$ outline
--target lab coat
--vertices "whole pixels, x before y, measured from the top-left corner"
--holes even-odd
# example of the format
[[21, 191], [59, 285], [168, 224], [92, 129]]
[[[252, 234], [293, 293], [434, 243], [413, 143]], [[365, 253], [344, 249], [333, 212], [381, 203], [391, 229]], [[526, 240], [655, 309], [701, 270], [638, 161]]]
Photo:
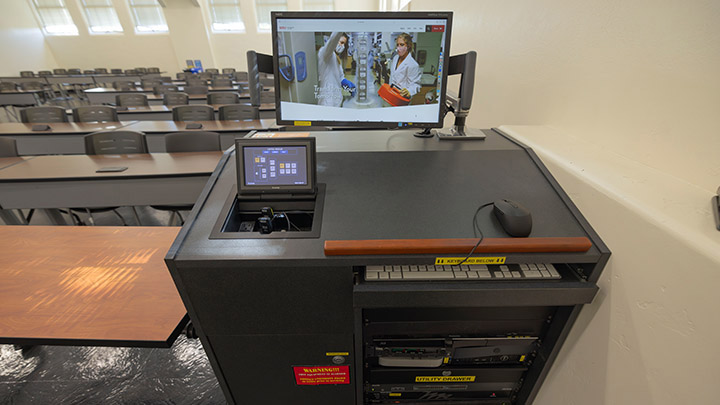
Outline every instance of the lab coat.
[[390, 84], [394, 84], [400, 88], [406, 88], [412, 96], [419, 92], [421, 87], [420, 83], [422, 74], [422, 72], [417, 63], [413, 58], [411, 54], [408, 54], [401, 64], [397, 66], [399, 55], [395, 55], [391, 61], [390, 72]]
[[318, 87], [317, 104], [327, 106], [340, 107], [343, 100], [341, 82], [344, 78], [344, 73], [336, 55], [335, 50], [342, 35], [342, 32], [333, 32], [328, 41], [318, 50]]

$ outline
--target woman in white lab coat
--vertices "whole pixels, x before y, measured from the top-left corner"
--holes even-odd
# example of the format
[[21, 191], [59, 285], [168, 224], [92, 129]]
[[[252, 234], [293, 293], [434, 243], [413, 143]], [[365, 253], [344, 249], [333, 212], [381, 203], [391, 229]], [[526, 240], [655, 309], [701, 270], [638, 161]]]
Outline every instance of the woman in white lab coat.
[[390, 84], [394, 84], [401, 89], [401, 94], [406, 98], [410, 98], [420, 91], [421, 86], [420, 82], [421, 80], [422, 72], [417, 63], [413, 58], [411, 54], [413, 47], [412, 37], [406, 33], [401, 33], [396, 40], [397, 50], [397, 54], [392, 58], [390, 69]]
[[340, 107], [342, 103], [343, 98], [341, 82], [345, 78], [343, 68], [341, 65], [341, 58], [347, 55], [348, 41], [348, 35], [342, 32], [333, 32], [327, 42], [318, 50], [318, 92], [316, 96], [318, 105]]

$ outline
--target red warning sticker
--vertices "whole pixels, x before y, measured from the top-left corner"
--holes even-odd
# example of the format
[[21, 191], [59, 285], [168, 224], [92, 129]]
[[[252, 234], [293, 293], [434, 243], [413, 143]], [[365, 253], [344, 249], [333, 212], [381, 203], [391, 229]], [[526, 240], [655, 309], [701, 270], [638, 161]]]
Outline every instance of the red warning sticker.
[[346, 384], [350, 384], [349, 366], [295, 366], [293, 368], [297, 385], [325, 385]]

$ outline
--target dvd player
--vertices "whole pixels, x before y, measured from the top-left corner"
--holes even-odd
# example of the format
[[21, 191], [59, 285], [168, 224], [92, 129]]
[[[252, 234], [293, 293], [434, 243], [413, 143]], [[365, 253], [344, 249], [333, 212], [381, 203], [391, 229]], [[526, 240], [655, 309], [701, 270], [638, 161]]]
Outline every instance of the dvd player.
[[537, 347], [538, 338], [529, 336], [513, 337], [481, 337], [419, 338], [402, 338], [372, 339], [373, 346], [367, 350], [373, 364], [385, 367], [405, 367], [430, 368], [453, 365], [525, 364], [530, 361]]

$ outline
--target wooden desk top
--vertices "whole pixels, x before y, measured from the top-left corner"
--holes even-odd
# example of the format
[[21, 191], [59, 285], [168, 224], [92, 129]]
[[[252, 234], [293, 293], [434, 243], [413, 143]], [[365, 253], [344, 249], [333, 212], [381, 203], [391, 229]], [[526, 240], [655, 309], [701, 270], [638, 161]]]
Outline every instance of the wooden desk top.
[[185, 322], [186, 312], [163, 258], [180, 230], [176, 227], [62, 227], [40, 226], [0, 226], [0, 281], [0, 343], [170, 347]]
[[30, 156], [32, 157], [8, 157], [0, 158], [0, 170], [13, 165], [18, 164], [21, 162], [34, 158], [34, 156]]
[[131, 124], [136, 121], [130, 121], [128, 122], [110, 122], [92, 123], [70, 122], [48, 123], [51, 129], [44, 131], [32, 131], [33, 123], [26, 123], [12, 122], [0, 123], [0, 135], [36, 135], [41, 134], [45, 135], [52, 134], [88, 134], [94, 132], [106, 130], [114, 130]]
[[[121, 107], [117, 110], [118, 114], [129, 113], [144, 113], [167, 112], [172, 112], [173, 107], [177, 107], [178, 105], [169, 106], [163, 105], [148, 105], [150, 106]], [[227, 105], [229, 104], [208, 104], [217, 112], [221, 106]]]
[[[204, 175], [208, 175], [213, 172], [223, 152], [210, 152], [162, 153], [118, 155], [50, 155], [36, 156], [0, 170], [0, 182], [56, 180], [107, 179], [147, 177], [166, 177]], [[96, 170], [105, 167], [119, 167], [129, 167], [124, 172], [109, 172], [97, 173]]]
[[16, 90], [12, 90], [0, 91], [0, 95], [7, 94], [37, 94], [43, 92], [43, 90], [26, 90], [18, 89]]
[[[192, 121], [203, 125], [201, 129], [190, 129], [193, 131], [233, 132], [270, 129], [275, 126], [275, 119], [261, 119], [259, 120], [235, 121]], [[187, 131], [186, 125], [190, 122], [172, 121], [137, 121], [125, 129], [147, 133], [167, 133], [181, 131]]]
[[[155, 90], [152, 88], [148, 88], [138, 87], [131, 89], [119, 89], [103, 87], [98, 87], [85, 90], [86, 93], [116, 93], [120, 94], [125, 93], [151, 93]], [[209, 86], [208, 89], [211, 92], [227, 91], [230, 92], [242, 90], [242, 86], [225, 87], [221, 87]], [[179, 91], [182, 91], [183, 86], [179, 86]], [[244, 92], [243, 94], [250, 93]]]

